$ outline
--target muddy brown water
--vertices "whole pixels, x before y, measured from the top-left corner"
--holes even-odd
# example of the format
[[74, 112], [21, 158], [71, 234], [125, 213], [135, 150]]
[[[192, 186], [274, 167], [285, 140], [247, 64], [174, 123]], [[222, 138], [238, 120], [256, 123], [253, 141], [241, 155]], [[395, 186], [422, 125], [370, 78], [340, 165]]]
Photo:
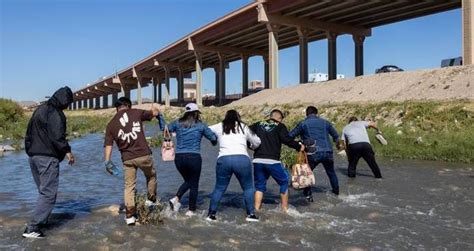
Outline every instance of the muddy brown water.
[[[117, 210], [123, 199], [123, 178], [106, 175], [102, 165], [102, 134], [92, 134], [71, 142], [78, 163], [72, 167], [61, 163], [59, 196], [49, 226], [45, 231], [48, 237], [42, 240], [22, 239], [21, 234], [34, 207], [37, 194], [25, 153], [10, 153], [0, 158], [0, 250], [58, 249], [79, 250], [145, 250], [158, 249], [191, 250], [195, 249], [210, 250], [316, 250], [327, 249], [346, 250], [367, 249], [380, 250], [423, 249], [474, 250], [474, 170], [473, 165], [437, 162], [379, 159], [384, 179], [380, 181], [375, 180], [365, 163], [359, 163], [358, 178], [349, 181], [346, 175], [346, 160], [336, 157], [335, 161], [341, 187], [341, 195], [335, 198], [329, 191], [328, 179], [320, 165], [316, 172], [317, 184], [314, 188], [315, 203], [307, 204], [300, 191], [290, 190], [291, 211], [287, 216], [278, 211], [278, 187], [274, 181], [269, 181], [269, 191], [265, 197], [260, 223], [246, 223], [241, 190], [234, 177], [222, 201], [218, 214], [218, 222], [210, 223], [205, 220], [211, 194], [215, 181], [215, 167], [217, 148], [210, 145], [207, 141], [203, 141], [203, 166], [199, 194], [198, 216], [190, 218], [184, 216], [184, 208], [175, 216], [165, 209], [165, 223], [159, 226], [147, 225], [128, 227], [123, 220], [124, 215]], [[162, 163], [157, 148], [153, 152], [157, 167], [159, 196], [165, 200], [171, 198], [182, 181], [173, 163]], [[138, 173], [138, 190], [145, 193], [145, 183], [143, 175]], [[114, 151], [113, 159], [120, 164], [118, 152]], [[188, 201], [185, 195], [184, 204]]]

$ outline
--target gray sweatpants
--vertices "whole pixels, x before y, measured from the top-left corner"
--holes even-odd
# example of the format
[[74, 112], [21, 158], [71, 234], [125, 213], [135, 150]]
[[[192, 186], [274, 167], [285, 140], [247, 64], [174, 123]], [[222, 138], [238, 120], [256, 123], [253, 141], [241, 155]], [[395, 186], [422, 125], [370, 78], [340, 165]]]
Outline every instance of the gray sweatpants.
[[28, 230], [37, 230], [39, 225], [46, 224], [49, 216], [53, 210], [57, 195], [59, 180], [59, 161], [57, 158], [45, 156], [34, 156], [29, 158], [29, 162], [33, 178], [36, 184], [39, 194], [35, 210], [31, 219], [28, 225]]

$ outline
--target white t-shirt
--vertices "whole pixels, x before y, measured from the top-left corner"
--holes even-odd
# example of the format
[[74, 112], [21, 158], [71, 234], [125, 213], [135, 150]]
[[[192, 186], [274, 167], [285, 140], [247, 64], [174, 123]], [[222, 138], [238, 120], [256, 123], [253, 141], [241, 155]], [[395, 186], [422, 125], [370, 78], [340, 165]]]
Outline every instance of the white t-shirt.
[[223, 123], [219, 123], [208, 127], [217, 135], [219, 144], [219, 153], [218, 157], [232, 155], [244, 155], [249, 156], [247, 149], [247, 141], [251, 143], [252, 148], [256, 148], [260, 145], [261, 141], [259, 137], [252, 132], [246, 124], [241, 124], [243, 131], [236, 126], [236, 133], [224, 134], [223, 129]]
[[342, 133], [342, 139], [348, 141], [347, 144], [352, 144], [359, 143], [363, 142], [370, 143], [369, 137], [366, 128], [368, 128], [369, 124], [369, 122], [365, 121], [353, 121], [344, 127]]

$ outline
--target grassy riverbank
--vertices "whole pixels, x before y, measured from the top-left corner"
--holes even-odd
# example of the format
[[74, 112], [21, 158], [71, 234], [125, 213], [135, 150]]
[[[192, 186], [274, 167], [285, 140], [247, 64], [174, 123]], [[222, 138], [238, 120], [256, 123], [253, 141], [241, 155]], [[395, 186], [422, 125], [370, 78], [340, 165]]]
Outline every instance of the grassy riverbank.
[[[472, 163], [474, 162], [474, 101], [433, 102], [414, 102], [387, 102], [374, 104], [352, 103], [333, 105], [326, 105], [318, 107], [322, 116], [335, 124], [336, 128], [340, 133], [349, 116], [354, 115], [360, 118], [375, 120], [389, 142], [388, 146], [382, 146], [375, 141], [374, 132], [370, 130], [370, 135], [377, 155], [394, 158], [430, 160], [437, 160]], [[103, 132], [115, 110], [111, 109], [107, 111], [84, 110], [80, 111], [67, 111], [66, 115], [68, 119], [68, 137], [78, 137], [88, 133]], [[244, 121], [250, 124], [256, 121], [264, 119], [266, 114], [274, 107], [279, 108], [288, 114], [284, 122], [290, 130], [294, 128], [298, 122], [304, 118], [304, 110], [307, 104], [294, 104], [296, 105], [258, 106], [230, 106], [240, 112]], [[31, 113], [25, 113], [18, 116], [10, 116], [12, 112], [7, 112], [2, 108], [0, 116], [8, 117], [0, 128], [0, 133], [3, 137], [0, 142], [10, 138], [12, 142], [21, 142], [25, 132], [28, 119]], [[203, 109], [202, 119], [209, 124], [217, 123], [222, 120], [226, 110], [230, 107], [210, 107]], [[164, 112], [168, 122], [179, 117], [184, 110], [181, 108], [170, 108]], [[285, 150], [284, 159], [291, 164], [294, 154]], [[9, 111], [14, 110], [10, 106]], [[5, 106], [3, 101], [1, 106]], [[156, 146], [160, 144], [152, 144]]]

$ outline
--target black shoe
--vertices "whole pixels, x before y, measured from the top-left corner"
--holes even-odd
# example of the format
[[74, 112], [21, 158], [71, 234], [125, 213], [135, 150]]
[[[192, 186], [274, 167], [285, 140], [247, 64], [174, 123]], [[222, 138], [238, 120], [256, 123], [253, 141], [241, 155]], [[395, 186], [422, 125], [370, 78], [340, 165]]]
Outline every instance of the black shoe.
[[357, 176], [355, 175], [348, 175], [349, 178], [355, 178]]
[[209, 214], [206, 219], [208, 221], [213, 222], [217, 221], [217, 219], [215, 215], [216, 214]]
[[27, 227], [22, 235], [23, 238], [30, 238], [39, 239], [47, 237], [38, 229], [33, 231], [28, 230], [28, 228]]
[[254, 214], [250, 214], [252, 215], [248, 215], [246, 218], [246, 221], [249, 222], [259, 222], [259, 218]]
[[334, 189], [332, 190], [333, 194], [338, 195], [339, 195], [339, 189]]
[[314, 202], [312, 195], [308, 196], [306, 196], [307, 203], [308, 202]]

